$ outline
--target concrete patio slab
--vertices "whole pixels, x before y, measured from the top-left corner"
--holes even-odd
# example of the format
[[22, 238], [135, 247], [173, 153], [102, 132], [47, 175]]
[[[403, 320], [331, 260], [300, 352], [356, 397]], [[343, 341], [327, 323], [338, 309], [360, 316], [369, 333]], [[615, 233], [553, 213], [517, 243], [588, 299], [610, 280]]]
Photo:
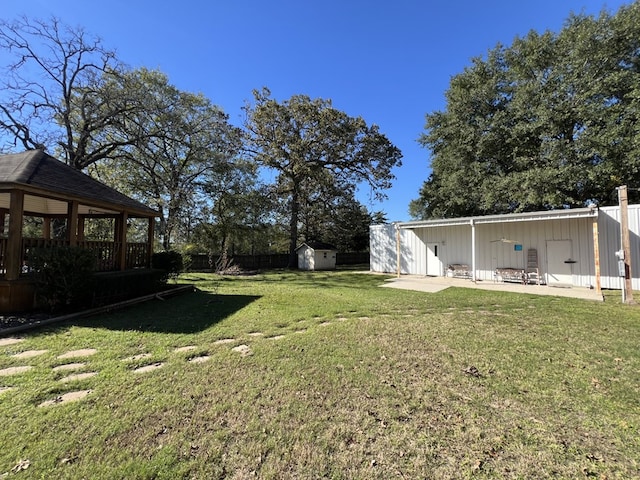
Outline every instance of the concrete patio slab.
[[463, 279], [444, 277], [431, 277], [415, 275], [403, 275], [400, 277], [386, 280], [383, 287], [411, 290], [432, 293], [436, 293], [450, 287], [470, 288], [494, 291], [502, 291], [516, 293], [522, 293], [538, 295], [545, 295], [574, 298], [597, 301], [603, 301], [603, 295], [597, 293], [595, 289], [575, 287], [566, 288], [541, 285], [525, 285], [510, 283], [479, 281], [474, 282], [469, 279]]

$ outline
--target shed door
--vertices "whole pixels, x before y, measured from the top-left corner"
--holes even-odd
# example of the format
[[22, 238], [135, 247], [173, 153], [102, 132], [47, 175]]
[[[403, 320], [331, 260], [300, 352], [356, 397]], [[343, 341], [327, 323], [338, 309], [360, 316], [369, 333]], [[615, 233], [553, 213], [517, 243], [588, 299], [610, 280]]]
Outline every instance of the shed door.
[[549, 285], [564, 286], [572, 286], [573, 282], [572, 275], [572, 266], [573, 262], [571, 258], [571, 240], [561, 240], [557, 241], [547, 241], [547, 282]]
[[426, 243], [426, 260], [427, 264], [426, 269], [426, 274], [429, 276], [442, 276], [442, 263], [440, 259], [440, 245], [436, 243]]

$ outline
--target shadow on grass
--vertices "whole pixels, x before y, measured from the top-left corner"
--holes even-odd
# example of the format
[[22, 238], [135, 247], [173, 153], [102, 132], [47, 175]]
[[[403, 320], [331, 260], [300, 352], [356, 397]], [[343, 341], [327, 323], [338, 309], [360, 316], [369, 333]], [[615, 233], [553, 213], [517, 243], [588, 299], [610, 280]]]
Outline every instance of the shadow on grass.
[[94, 316], [78, 318], [63, 322], [51, 328], [57, 330], [75, 326], [113, 330], [187, 334], [200, 332], [216, 324], [260, 298], [259, 296], [241, 295], [220, 295], [209, 292], [199, 290], [162, 300], [156, 299], [134, 306]]

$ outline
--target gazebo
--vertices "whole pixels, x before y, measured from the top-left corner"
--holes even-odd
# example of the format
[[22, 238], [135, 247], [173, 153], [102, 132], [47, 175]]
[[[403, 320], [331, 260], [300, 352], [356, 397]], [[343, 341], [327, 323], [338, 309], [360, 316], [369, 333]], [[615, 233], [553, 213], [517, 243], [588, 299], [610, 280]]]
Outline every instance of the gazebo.
[[[28, 251], [35, 247], [74, 246], [90, 249], [96, 253], [98, 271], [111, 271], [150, 267], [154, 234], [154, 222], [158, 212], [133, 199], [70, 167], [41, 150], [32, 150], [23, 153], [0, 155], [0, 313], [29, 310], [34, 307], [35, 284], [29, 272]], [[93, 218], [112, 219], [112, 241], [85, 240], [85, 221]], [[127, 242], [127, 221], [134, 218], [144, 219], [148, 222], [146, 242]], [[25, 216], [41, 218], [40, 235], [36, 238], [23, 235]], [[64, 225], [63, 234], [54, 239], [52, 233], [52, 222]]]

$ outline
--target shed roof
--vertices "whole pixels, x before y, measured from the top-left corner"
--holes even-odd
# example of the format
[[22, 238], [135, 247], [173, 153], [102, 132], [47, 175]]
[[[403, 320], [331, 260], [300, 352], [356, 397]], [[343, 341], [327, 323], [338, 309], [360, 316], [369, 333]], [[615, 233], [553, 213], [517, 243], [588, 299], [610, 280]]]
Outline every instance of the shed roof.
[[325, 250], [334, 251], [338, 249], [334, 246], [330, 244], [318, 241], [309, 241], [303, 243], [299, 246], [296, 249], [296, 251], [300, 249], [305, 246], [306, 246], [314, 250]]
[[74, 199], [84, 203], [88, 203], [101, 207], [111, 207], [148, 217], [155, 216], [159, 213], [140, 202], [129, 197], [77, 170], [69, 166], [40, 150], [32, 150], [25, 152], [0, 156], [0, 190], [7, 190], [11, 188], [21, 187], [30, 192], [48, 195], [55, 194], [64, 198]]
[[480, 216], [455, 218], [435, 219], [405, 222], [397, 222], [398, 227], [407, 229], [450, 226], [487, 224], [496, 223], [506, 223], [565, 219], [574, 218], [592, 218], [598, 216], [598, 209], [595, 207], [578, 208], [574, 209], [561, 209], [544, 211]]

